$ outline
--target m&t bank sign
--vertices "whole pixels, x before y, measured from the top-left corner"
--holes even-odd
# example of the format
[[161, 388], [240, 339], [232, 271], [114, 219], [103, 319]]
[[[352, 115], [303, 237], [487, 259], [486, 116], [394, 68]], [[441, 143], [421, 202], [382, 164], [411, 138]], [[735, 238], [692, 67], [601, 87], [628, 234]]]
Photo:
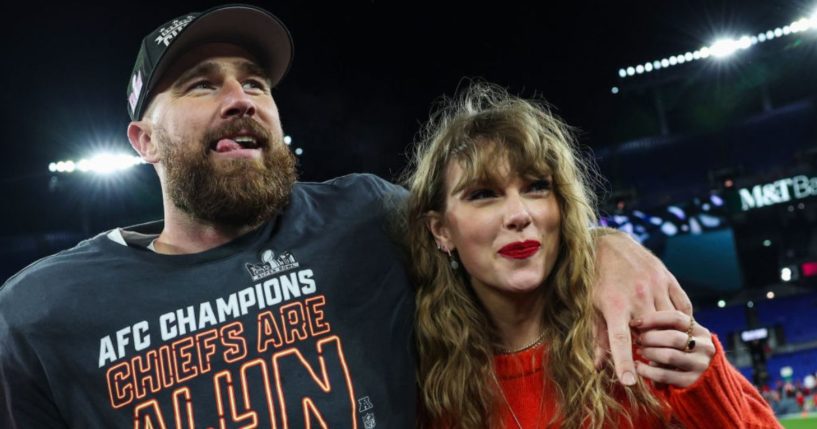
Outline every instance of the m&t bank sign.
[[768, 183], [756, 185], [750, 188], [744, 188], [738, 189], [741, 210], [746, 211], [773, 205], [785, 203], [810, 197], [817, 196], [817, 177], [811, 177], [804, 175], [799, 175], [788, 178], [784, 178]]

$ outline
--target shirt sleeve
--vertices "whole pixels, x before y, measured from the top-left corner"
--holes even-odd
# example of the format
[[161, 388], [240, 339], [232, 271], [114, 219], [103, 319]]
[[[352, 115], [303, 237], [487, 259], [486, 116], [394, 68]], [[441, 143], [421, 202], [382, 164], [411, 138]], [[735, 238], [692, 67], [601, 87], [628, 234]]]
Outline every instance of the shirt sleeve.
[[726, 360], [724, 351], [716, 335], [712, 334], [712, 338], [716, 351], [708, 368], [694, 384], [684, 388], [680, 388], [672, 386], [662, 389], [675, 417], [687, 428], [711, 428], [715, 429], [732, 428], [782, 428], [770, 407], [755, 387], [747, 380]]
[[0, 428], [7, 429], [48, 428], [67, 428], [53, 400], [48, 382], [36, 353], [29, 347], [25, 337], [15, 323], [9, 321], [9, 310], [7, 305], [10, 297], [0, 293]]

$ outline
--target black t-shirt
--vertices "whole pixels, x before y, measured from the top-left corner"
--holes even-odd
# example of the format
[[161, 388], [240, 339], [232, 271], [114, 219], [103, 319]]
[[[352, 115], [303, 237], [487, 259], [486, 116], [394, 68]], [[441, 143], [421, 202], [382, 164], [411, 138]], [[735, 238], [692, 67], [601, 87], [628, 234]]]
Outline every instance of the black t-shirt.
[[[406, 194], [404, 190], [372, 175], [350, 175], [323, 183], [297, 183], [284, 212], [254, 231], [220, 247], [190, 255], [160, 255], [139, 246], [124, 246], [103, 234], [33, 264], [7, 281], [0, 289], [0, 426], [27, 428], [218, 428], [223, 427], [296, 428], [329, 426], [339, 428], [414, 427], [415, 404], [414, 365], [411, 338], [413, 300], [401, 254], [389, 228], [388, 214]], [[156, 235], [163, 225], [159, 222], [132, 227], [132, 231]]]

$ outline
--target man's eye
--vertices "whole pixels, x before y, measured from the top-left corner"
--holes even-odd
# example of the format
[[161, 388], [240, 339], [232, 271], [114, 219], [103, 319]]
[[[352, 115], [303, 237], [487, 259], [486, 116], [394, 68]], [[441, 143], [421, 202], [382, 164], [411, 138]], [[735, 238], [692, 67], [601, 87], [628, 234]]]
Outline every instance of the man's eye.
[[466, 194], [466, 199], [469, 201], [484, 199], [492, 198], [496, 196], [495, 192], [489, 189], [478, 189], [471, 191]]
[[207, 89], [212, 89], [213, 87], [212, 83], [208, 81], [204, 80], [199, 81], [195, 82], [189, 86], [188, 90]]
[[259, 80], [253, 79], [251, 79], [244, 82], [243, 85], [246, 89], [256, 89], [264, 91], [268, 90], [267, 89], [267, 84]]

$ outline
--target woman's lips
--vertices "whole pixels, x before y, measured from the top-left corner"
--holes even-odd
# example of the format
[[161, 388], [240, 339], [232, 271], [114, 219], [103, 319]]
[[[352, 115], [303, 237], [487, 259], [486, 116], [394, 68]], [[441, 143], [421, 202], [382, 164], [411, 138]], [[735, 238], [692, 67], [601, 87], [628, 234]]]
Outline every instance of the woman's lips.
[[541, 242], [534, 240], [527, 240], [523, 241], [508, 244], [502, 247], [498, 252], [500, 255], [514, 259], [526, 259], [538, 251], [541, 246]]

